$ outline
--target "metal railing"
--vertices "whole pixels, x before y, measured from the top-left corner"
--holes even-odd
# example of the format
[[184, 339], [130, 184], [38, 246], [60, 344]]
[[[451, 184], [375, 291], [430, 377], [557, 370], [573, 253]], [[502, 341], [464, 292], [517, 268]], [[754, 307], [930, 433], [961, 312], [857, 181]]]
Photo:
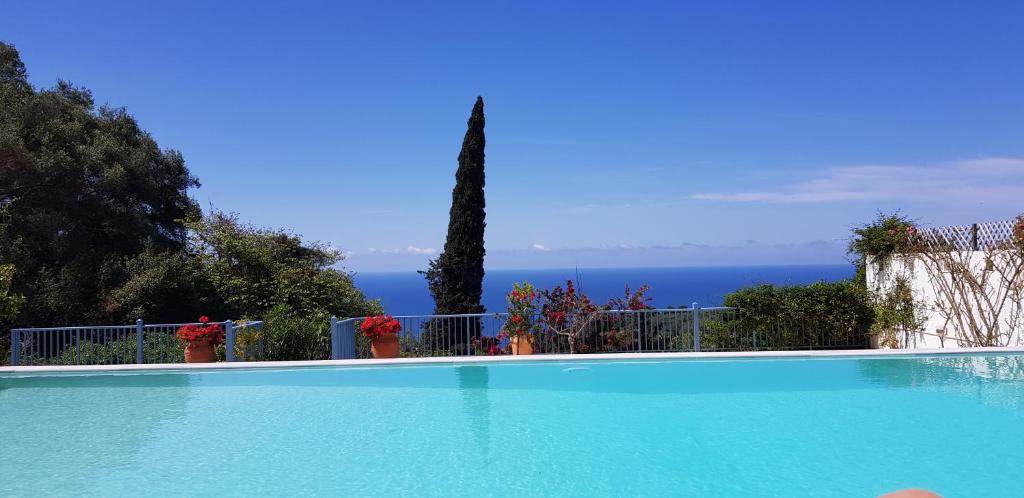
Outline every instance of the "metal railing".
[[[868, 346], [866, 335], [836, 325], [793, 320], [764, 320], [746, 315], [736, 308], [722, 307], [702, 308], [695, 302], [691, 308], [618, 311], [602, 311], [574, 336], [559, 335], [545, 326], [538, 316], [532, 338], [533, 354], [567, 353], [661, 352], [863, 348]], [[498, 337], [509, 315], [503, 313], [483, 314], [395, 316], [401, 326], [399, 337], [401, 357], [411, 357], [504, 354], [508, 353], [508, 341]], [[332, 359], [358, 359], [371, 357], [370, 341], [357, 332], [362, 318], [339, 320], [331, 318]]]
[[[132, 364], [180, 363], [184, 361], [183, 348], [176, 336], [177, 329], [185, 324], [145, 324], [141, 319], [130, 325], [82, 326], [11, 329], [10, 334], [10, 362], [12, 366]], [[230, 320], [222, 322], [211, 322], [223, 325], [225, 333], [224, 357], [226, 361], [236, 361], [236, 357], [248, 358], [257, 356], [262, 347], [262, 321], [244, 321], [234, 322]], [[235, 346], [239, 333], [255, 335], [254, 340], [247, 340], [242, 348]]]
[[[533, 354], [782, 350], [803, 349], [844, 349], [868, 347], [867, 335], [848, 324], [747, 314], [736, 308], [722, 307], [702, 308], [695, 302], [690, 308], [600, 311], [573, 335], [558, 334], [537, 317], [531, 336]], [[146, 364], [184, 362], [183, 350], [174, 333], [184, 324], [146, 324], [139, 320], [133, 325], [37, 328], [11, 329], [11, 365]], [[396, 316], [401, 328], [399, 339], [401, 357], [413, 357], [509, 354], [508, 338], [500, 337], [509, 316], [504, 313], [485, 314]], [[234, 322], [218, 322], [225, 328], [224, 360], [229, 362], [265, 359], [263, 352], [264, 337], [262, 321]], [[371, 358], [371, 342], [357, 330], [364, 318], [336, 319], [330, 319], [330, 358], [335, 359]]]

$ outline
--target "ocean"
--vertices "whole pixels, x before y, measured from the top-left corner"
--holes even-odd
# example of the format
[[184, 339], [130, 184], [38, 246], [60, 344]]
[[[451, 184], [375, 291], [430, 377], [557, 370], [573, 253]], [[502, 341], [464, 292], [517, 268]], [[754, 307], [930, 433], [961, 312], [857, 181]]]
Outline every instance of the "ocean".
[[[516, 281], [527, 281], [541, 288], [548, 288], [578, 277], [582, 288], [595, 303], [605, 303], [611, 298], [623, 295], [625, 284], [634, 289], [645, 283], [651, 287], [647, 294], [655, 307], [684, 306], [697, 302], [706, 307], [720, 305], [725, 294], [744, 287], [765, 283], [780, 285], [806, 284], [821, 281], [836, 281], [852, 277], [854, 272], [852, 264], [836, 265], [684, 267], [662, 268], [544, 269], [520, 270], [488, 270], [485, 275], [482, 302], [488, 312], [504, 311], [505, 295]], [[433, 301], [428, 291], [423, 276], [413, 271], [405, 272], [369, 272], [355, 274], [356, 285], [370, 298], [379, 298], [386, 312], [393, 315], [415, 315], [432, 313]]]

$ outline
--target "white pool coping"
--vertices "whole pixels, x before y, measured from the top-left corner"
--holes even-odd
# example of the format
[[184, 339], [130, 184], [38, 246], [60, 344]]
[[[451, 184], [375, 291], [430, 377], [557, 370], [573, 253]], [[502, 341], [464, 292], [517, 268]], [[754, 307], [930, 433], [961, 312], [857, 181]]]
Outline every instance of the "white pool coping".
[[206, 370], [319, 367], [357, 367], [399, 365], [442, 365], [490, 363], [603, 361], [610, 360], [696, 360], [719, 359], [822, 358], [912, 356], [1000, 354], [1011, 354], [1024, 353], [1024, 347], [977, 347], [971, 348], [916, 349], [912, 350], [889, 349], [883, 350], [862, 349], [858, 350], [816, 350], [737, 352], [678, 352], [575, 354], [551, 354], [520, 356], [479, 356], [329, 360], [307, 361], [280, 361], [200, 363], [146, 364], [0, 367], [0, 373], [118, 372], [143, 371], [199, 371]]

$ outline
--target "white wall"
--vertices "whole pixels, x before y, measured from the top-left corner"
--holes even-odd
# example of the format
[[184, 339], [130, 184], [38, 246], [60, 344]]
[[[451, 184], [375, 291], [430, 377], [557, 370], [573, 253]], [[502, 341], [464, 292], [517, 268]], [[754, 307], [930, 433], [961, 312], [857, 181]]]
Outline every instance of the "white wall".
[[[918, 348], [955, 348], [972, 346], [971, 336], [961, 337], [953, 323], [939, 311], [939, 303], [942, 293], [938, 292], [936, 278], [951, 279], [950, 272], [935, 272], [933, 264], [928, 263], [919, 255], [895, 255], [887, 265], [884, 271], [879, 271], [877, 261], [869, 258], [867, 268], [867, 284], [870, 291], [880, 293], [890, 289], [898, 275], [902, 275], [908, 281], [916, 299], [922, 302], [926, 319], [923, 329], [906, 337], [899, 337], [900, 347], [913, 349]], [[1013, 314], [1019, 313], [1024, 303], [1017, 301], [1007, 302], [999, 318], [1001, 326], [1000, 346], [1024, 346], [1024, 333], [1021, 329], [1021, 320], [1015, 320]], [[955, 253], [970, 265], [976, 272], [983, 268], [986, 260], [986, 254], [981, 251], [969, 253]], [[993, 287], [988, 292], [988, 296], [995, 296], [1006, 291], [1001, 287]]]

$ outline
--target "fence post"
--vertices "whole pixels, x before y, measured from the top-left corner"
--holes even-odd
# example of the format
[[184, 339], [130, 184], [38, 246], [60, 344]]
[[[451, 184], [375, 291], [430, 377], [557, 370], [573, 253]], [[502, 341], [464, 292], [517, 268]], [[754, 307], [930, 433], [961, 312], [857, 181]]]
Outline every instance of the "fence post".
[[[143, 319], [137, 319], [135, 324], [136, 336], [136, 364], [144, 364], [143, 346], [144, 348], [143, 335]], [[77, 343], [76, 346], [77, 349]]]
[[700, 352], [700, 319], [701, 309], [699, 303], [693, 301], [692, 305], [693, 321], [693, 342], [694, 352]]
[[970, 233], [970, 238], [971, 250], [975, 251], [979, 250], [978, 231], [978, 224], [971, 224]]
[[334, 316], [330, 316], [331, 358], [333, 360], [340, 359], [341, 352], [340, 351], [340, 333], [338, 325], [338, 319]]
[[20, 331], [16, 329], [12, 329], [10, 332], [11, 338], [11, 366], [18, 366], [19, 362], [20, 353], [19, 349], [20, 343]]
[[234, 352], [235, 335], [233, 322], [230, 320], [225, 320], [225, 358], [227, 362], [235, 362]]
[[639, 316], [639, 312], [633, 312], [632, 314], [634, 318], [635, 322], [636, 333], [637, 341], [637, 348], [638, 352], [642, 352], [643, 350], [642, 336], [640, 323]]

